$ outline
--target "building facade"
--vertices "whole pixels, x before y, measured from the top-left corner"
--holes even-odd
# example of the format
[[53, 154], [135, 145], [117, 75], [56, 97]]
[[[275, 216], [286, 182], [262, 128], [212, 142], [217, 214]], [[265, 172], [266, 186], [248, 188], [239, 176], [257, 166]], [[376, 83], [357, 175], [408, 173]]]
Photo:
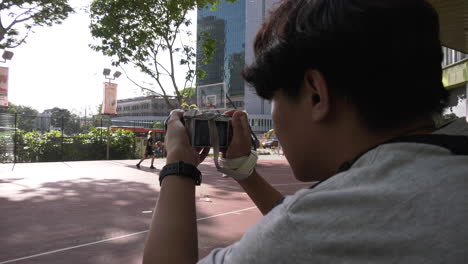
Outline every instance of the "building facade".
[[252, 63], [254, 58], [253, 47], [253, 43], [257, 32], [268, 14], [268, 10], [274, 6], [280, 0], [260, 0], [256, 1], [248, 0], [238, 0], [234, 3], [230, 3], [222, 0], [214, 11], [209, 8], [206, 8], [198, 11], [197, 20], [197, 36], [207, 35], [216, 41], [216, 50], [210, 63], [206, 64], [203, 61], [204, 56], [202, 47], [203, 45], [203, 37], [199, 38], [197, 45], [197, 69], [205, 70], [206, 76], [202, 80], [198, 80], [198, 86], [202, 86], [220, 83], [225, 83], [228, 105], [229, 110], [234, 108], [244, 110], [248, 112], [253, 131], [257, 133], [264, 133], [272, 128], [271, 110], [271, 106], [269, 102], [258, 97], [255, 93], [254, 89], [244, 82], [241, 73], [246, 64]]
[[467, 117], [468, 109], [468, 103], [467, 99], [468, 91], [468, 54], [445, 47], [443, 47], [444, 57], [442, 65], [443, 65], [443, 82], [450, 94], [449, 101], [449, 107], [446, 109], [444, 114], [454, 114], [459, 117]]
[[[117, 115], [112, 118], [113, 122], [120, 123], [122, 125], [126, 125], [125, 121], [132, 121], [132, 124], [138, 124], [136, 125], [151, 128], [154, 121], [164, 121], [170, 113], [171, 109], [167, 105], [165, 101], [162, 97], [158, 96], [141, 96], [143, 97], [138, 97], [126, 99], [122, 99], [117, 101]], [[169, 98], [170, 102], [175, 106], [178, 107], [178, 102], [176, 98]]]

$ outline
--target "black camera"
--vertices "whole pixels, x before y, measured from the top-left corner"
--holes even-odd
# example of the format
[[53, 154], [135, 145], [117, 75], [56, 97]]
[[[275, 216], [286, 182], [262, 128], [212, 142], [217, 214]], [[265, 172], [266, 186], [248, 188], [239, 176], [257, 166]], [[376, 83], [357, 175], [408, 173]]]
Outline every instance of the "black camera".
[[[181, 120], [186, 128], [192, 146], [201, 148], [206, 147], [211, 147], [211, 139], [212, 133], [210, 127], [217, 128], [212, 132], [216, 132], [218, 139], [218, 145], [220, 148], [224, 148], [228, 147], [230, 140], [231, 134], [231, 116], [225, 115], [219, 113], [209, 112], [201, 112], [197, 110], [188, 110], [184, 115], [183, 119]], [[165, 123], [166, 132], [167, 130], [167, 122], [170, 118], [169, 116]]]
[[190, 113], [185, 115], [184, 118], [185, 125], [188, 131], [189, 136], [191, 143], [193, 147], [211, 147], [211, 138], [214, 131], [212, 133], [210, 126], [217, 128], [216, 129], [218, 139], [218, 143], [220, 148], [226, 148], [229, 144], [231, 131], [230, 116], [217, 113], [209, 112], [205, 112], [199, 113], [200, 114], [191, 115]]

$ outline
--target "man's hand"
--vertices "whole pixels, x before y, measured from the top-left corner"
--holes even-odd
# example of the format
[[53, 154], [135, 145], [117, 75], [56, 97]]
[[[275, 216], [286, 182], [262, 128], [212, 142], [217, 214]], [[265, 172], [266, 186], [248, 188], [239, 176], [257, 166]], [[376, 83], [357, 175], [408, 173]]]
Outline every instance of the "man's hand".
[[250, 128], [246, 112], [239, 111], [233, 110], [225, 113], [226, 114], [232, 116], [231, 125], [232, 123], [233, 132], [232, 139], [228, 148], [223, 151], [223, 158], [231, 159], [249, 155], [252, 147], [251, 134]]
[[167, 128], [165, 140], [165, 144], [167, 155], [166, 163], [168, 164], [177, 162], [181, 161], [197, 166], [207, 157], [209, 152], [210, 148], [205, 148], [195, 149], [191, 146], [188, 135], [186, 129], [181, 120], [183, 118], [184, 112], [183, 110], [173, 110], [167, 123]]

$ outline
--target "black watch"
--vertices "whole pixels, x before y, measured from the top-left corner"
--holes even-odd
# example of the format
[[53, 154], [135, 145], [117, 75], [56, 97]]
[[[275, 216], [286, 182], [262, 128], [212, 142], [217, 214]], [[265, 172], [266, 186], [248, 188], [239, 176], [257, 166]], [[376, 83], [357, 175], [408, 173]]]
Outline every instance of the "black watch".
[[184, 176], [191, 178], [195, 181], [195, 185], [200, 185], [201, 183], [201, 173], [197, 168], [197, 167], [193, 165], [188, 163], [184, 163], [183, 161], [179, 161], [179, 162], [165, 165], [161, 171], [160, 172], [159, 177], [160, 185], [162, 185], [162, 182], [165, 177], [169, 175], [173, 175]]

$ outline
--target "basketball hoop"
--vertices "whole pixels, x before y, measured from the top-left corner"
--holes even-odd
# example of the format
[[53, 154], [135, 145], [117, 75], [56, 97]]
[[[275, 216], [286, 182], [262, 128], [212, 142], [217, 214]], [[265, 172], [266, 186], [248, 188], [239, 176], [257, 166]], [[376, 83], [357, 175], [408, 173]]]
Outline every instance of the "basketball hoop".
[[212, 111], [221, 110], [226, 110], [227, 101], [225, 83], [217, 83], [215, 84], [206, 85], [197, 87], [197, 100], [201, 111], [206, 110]]

